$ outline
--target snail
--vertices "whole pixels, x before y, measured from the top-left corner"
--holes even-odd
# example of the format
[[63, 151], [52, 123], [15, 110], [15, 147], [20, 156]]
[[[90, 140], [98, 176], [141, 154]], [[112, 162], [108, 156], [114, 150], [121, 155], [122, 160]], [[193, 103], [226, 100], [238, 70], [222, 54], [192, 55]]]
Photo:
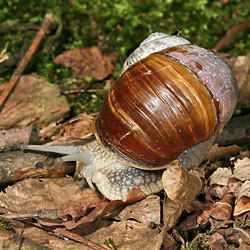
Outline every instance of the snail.
[[163, 187], [161, 181], [162, 173], [174, 160], [178, 160], [182, 168], [189, 170], [198, 167], [215, 141], [216, 134], [220, 132], [231, 117], [236, 107], [238, 91], [235, 77], [227, 63], [218, 55], [211, 51], [193, 44], [181, 37], [162, 33], [153, 33], [143, 41], [140, 45], [128, 58], [125, 62], [120, 76], [107, 94], [95, 123], [95, 132], [96, 140], [85, 145], [77, 146], [51, 146], [29, 145], [24, 148], [28, 149], [60, 153], [66, 155], [59, 158], [59, 162], [76, 161], [81, 174], [87, 181], [91, 189], [96, 187], [108, 200], [119, 200], [126, 201], [129, 193], [134, 188], [138, 188], [147, 195], [161, 191]]

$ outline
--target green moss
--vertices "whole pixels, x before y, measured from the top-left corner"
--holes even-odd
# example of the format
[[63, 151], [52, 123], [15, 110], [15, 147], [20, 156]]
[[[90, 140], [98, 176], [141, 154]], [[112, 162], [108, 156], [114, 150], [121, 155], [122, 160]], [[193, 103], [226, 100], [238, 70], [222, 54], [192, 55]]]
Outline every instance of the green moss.
[[[118, 58], [116, 66], [119, 71], [124, 60], [148, 34], [157, 31], [174, 33], [178, 26], [182, 27], [182, 36], [193, 42], [208, 48], [213, 48], [225, 35], [228, 30], [244, 21], [250, 14], [247, 0], [236, 0], [224, 5], [219, 1], [197, 0], [184, 1], [180, 0], [149, 0], [145, 1], [139, 0], [91, 0], [76, 0], [72, 1], [54, 0], [43, 0], [37, 1], [7, 0], [0, 4], [0, 32], [1, 36], [0, 51], [4, 50], [5, 44], [9, 42], [8, 50], [9, 60], [0, 64], [0, 81], [8, 80], [22, 57], [35, 36], [46, 13], [53, 13], [56, 21], [26, 69], [25, 74], [35, 72], [50, 81], [61, 85], [64, 89], [70, 86], [65, 79], [72, 78], [70, 71], [52, 63], [55, 56], [75, 47], [90, 47], [97, 44], [107, 53], [117, 54]], [[248, 26], [227, 43], [223, 49], [224, 52], [240, 54], [247, 54], [250, 49], [250, 34]], [[85, 93], [79, 97], [70, 98], [75, 114], [82, 111], [93, 112], [98, 109], [100, 95]], [[118, 76], [117, 71], [113, 75], [114, 79]], [[94, 82], [90, 80], [91, 88]], [[73, 98], [76, 102], [74, 105]]]

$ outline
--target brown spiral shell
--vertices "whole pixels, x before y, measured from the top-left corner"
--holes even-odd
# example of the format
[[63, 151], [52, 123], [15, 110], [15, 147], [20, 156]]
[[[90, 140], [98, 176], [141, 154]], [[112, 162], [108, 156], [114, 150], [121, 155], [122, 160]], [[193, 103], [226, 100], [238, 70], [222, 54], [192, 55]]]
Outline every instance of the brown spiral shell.
[[235, 108], [237, 100], [237, 86], [235, 78], [231, 70], [224, 60], [213, 52], [192, 44], [182, 44], [161, 50], [147, 56], [126, 69], [111, 89], [101, 108], [96, 124], [97, 139], [106, 148], [115, 154], [129, 165], [147, 169], [158, 169], [174, 160], [185, 150], [201, 142], [208, 140], [215, 132], [223, 127], [229, 120]]

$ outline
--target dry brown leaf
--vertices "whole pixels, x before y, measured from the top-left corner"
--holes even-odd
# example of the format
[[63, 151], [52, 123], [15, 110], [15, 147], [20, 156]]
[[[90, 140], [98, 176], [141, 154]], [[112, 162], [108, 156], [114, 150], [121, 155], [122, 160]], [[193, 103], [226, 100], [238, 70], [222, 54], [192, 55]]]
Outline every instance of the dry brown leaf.
[[240, 245], [241, 241], [242, 243], [240, 232], [235, 228], [227, 228], [223, 227], [225, 228], [219, 228], [217, 232], [223, 236], [227, 242], [228, 242], [232, 243], [236, 245]]
[[[68, 114], [70, 109], [67, 102], [66, 97], [61, 95], [58, 86], [50, 83], [46, 81], [42, 78], [35, 74], [30, 75], [22, 76], [19, 81], [16, 87], [12, 93], [9, 97], [3, 109], [0, 114], [0, 128], [6, 129], [10, 128], [14, 126], [26, 126], [34, 122], [37, 122], [39, 129], [51, 123], [60, 121], [65, 118]], [[5, 85], [0, 86], [0, 91], [1, 93], [1, 88]]]
[[178, 249], [179, 245], [173, 236], [166, 232], [162, 231], [164, 233], [163, 236], [163, 240], [159, 246], [155, 246], [157, 247], [154, 249], [159, 249], [163, 248], [161, 249], [171, 250]]
[[186, 205], [191, 202], [200, 191], [202, 186], [202, 182], [200, 176], [194, 173], [196, 173], [196, 171], [192, 171], [188, 172], [181, 168], [179, 164], [175, 164], [177, 165], [170, 166], [165, 170], [162, 177], [162, 181], [164, 189], [168, 197], [172, 200], [181, 204], [186, 204]]
[[209, 194], [210, 196], [215, 197], [221, 199], [228, 193], [230, 189], [229, 186], [213, 185], [215, 186], [211, 186], [208, 188]]
[[236, 204], [234, 212], [234, 216], [237, 216], [248, 211], [250, 211], [250, 198], [245, 196], [243, 196]]
[[234, 216], [237, 216], [243, 213], [250, 211], [250, 181], [245, 181], [243, 185], [241, 187], [239, 191], [238, 198], [237, 196], [236, 204], [234, 212]]
[[211, 185], [215, 184], [225, 186], [229, 185], [228, 184], [229, 178], [231, 177], [232, 173], [231, 169], [229, 168], [219, 168], [210, 176], [209, 181], [210, 179], [209, 184]]
[[235, 197], [231, 194], [226, 194], [221, 201], [216, 203], [214, 208], [213, 206], [212, 210], [211, 208], [211, 216], [215, 219], [221, 221], [227, 221], [231, 218], [233, 209], [232, 207], [234, 198]]
[[[111, 206], [111, 204], [115, 206], [111, 207], [113, 212], [113, 207], [116, 209], [119, 207], [122, 207], [122, 205], [120, 201], [111, 201], [111, 202], [107, 200], [101, 200], [97, 202], [86, 208], [93, 208], [93, 209], [90, 213], [78, 220], [70, 220], [64, 221], [64, 222], [60, 224], [66, 227], [65, 228], [69, 230], [77, 228], [78, 232], [79, 230], [83, 232], [85, 232], [80, 228], [86, 227], [86, 223], [92, 222], [103, 215], [106, 214]], [[93, 229], [94, 228], [90, 228], [91, 232]], [[58, 224], [54, 223], [54, 225], [60, 225]], [[90, 232], [86, 232], [84, 233], [88, 233]]]
[[234, 172], [232, 176], [232, 177], [242, 181], [249, 180], [250, 180], [250, 160], [249, 158], [245, 158], [243, 159], [238, 159], [235, 163]]
[[[50, 233], [46, 231], [36, 227], [28, 227], [23, 229], [23, 236], [32, 240], [33, 240], [46, 247], [48, 247], [54, 250], [70, 250], [74, 249], [81, 250], [89, 250], [90, 248], [80, 243], [75, 242], [71, 240], [63, 239], [56, 237]], [[106, 245], [102, 244], [103, 248], [104, 247]]]
[[163, 204], [163, 219], [165, 230], [169, 230], [174, 225], [175, 225], [183, 210], [183, 208], [180, 203], [178, 203], [168, 198], [167, 197]]
[[182, 169], [178, 163], [168, 167], [164, 172], [162, 177], [162, 181], [164, 189], [168, 197], [163, 204], [163, 212], [164, 230], [168, 230], [174, 225], [181, 214], [183, 210], [195, 197], [200, 191], [202, 186], [202, 183], [199, 172], [193, 171], [188, 172], [188, 171]]
[[[38, 210], [43, 209], [57, 209], [67, 207], [68, 203], [76, 201], [81, 199], [83, 194], [89, 193], [93, 193], [93, 191], [89, 189], [83, 188], [82, 183], [74, 181], [72, 177], [64, 177], [66, 178], [40, 179], [26, 179], [14, 184], [14, 185], [7, 187], [4, 191], [0, 193], [0, 205], [16, 212], [29, 212]], [[92, 200], [88, 201], [95, 202], [101, 199], [95, 195], [94, 195]]]
[[136, 188], [132, 188], [134, 189], [130, 190], [127, 196], [127, 199], [125, 203], [128, 204], [133, 203], [140, 200], [145, 199], [147, 197], [143, 191], [140, 190], [142, 189]]
[[199, 211], [202, 211], [210, 209], [212, 205], [212, 202], [209, 200], [208, 200], [204, 202], [204, 201], [202, 202], [198, 200], [195, 200], [189, 204], [185, 209], [187, 212], [191, 214]]
[[160, 198], [154, 195], [150, 195], [145, 199], [134, 204], [126, 206], [115, 218], [110, 226], [101, 227], [90, 235], [88, 237], [97, 243], [103, 242], [104, 240], [111, 237], [115, 244], [118, 250], [137, 250], [142, 249], [146, 250], [159, 249], [155, 247], [158, 242], [162, 243], [162, 237], [159, 233], [158, 223], [160, 222], [160, 209], [161, 205], [160, 202]]
[[[222, 146], [218, 146], [218, 144], [215, 144], [209, 151], [207, 158], [208, 159], [212, 160], [213, 159], [228, 159], [240, 152], [241, 148], [240, 147], [236, 145]], [[225, 140], [225, 133], [223, 134], [221, 136], [215, 140], [219, 142], [218, 143], [222, 142], [222, 140]], [[228, 134], [230, 135], [229, 132]], [[227, 137], [227, 133], [226, 135]], [[223, 138], [222, 136], [223, 135]]]
[[227, 186], [217, 185], [209, 186], [208, 189], [209, 195], [212, 197], [222, 199], [225, 195], [230, 193], [234, 194], [235, 198], [238, 194], [239, 188], [240, 188], [242, 184], [243, 183], [235, 179], [229, 179], [228, 185]]
[[239, 191], [238, 198], [239, 199], [240, 199], [244, 196], [249, 197], [250, 199], [250, 180], [249, 182], [248, 180], [244, 182]]
[[211, 237], [209, 241], [209, 246], [211, 250], [223, 250], [228, 249], [228, 245], [226, 241], [222, 235], [216, 232], [211, 236]]
[[80, 137], [78, 138], [82, 137], [87, 134], [91, 133], [91, 127], [93, 120], [93, 116], [85, 113], [71, 119], [65, 123], [60, 125], [59, 127], [60, 129], [59, 133], [55, 136], [52, 137], [53, 140], [57, 139], [61, 137], [67, 137], [69, 136]]
[[71, 215], [73, 221], [74, 221], [83, 216], [85, 216], [87, 209], [91, 206], [91, 202], [95, 201], [93, 199], [99, 200], [101, 198], [96, 196], [91, 196], [93, 197], [88, 196], [89, 198], [87, 201], [81, 200], [82, 196], [81, 193], [77, 194], [75, 193], [71, 193], [72, 189], [69, 187], [68, 191], [53, 182], [48, 182], [45, 186], [45, 192], [49, 194], [57, 208], [59, 218], [65, 218], [66, 221], [68, 215]]
[[72, 72], [75, 77], [79, 77], [84, 79], [87, 76], [93, 77], [96, 80], [102, 80], [106, 78], [110, 74], [114, 71], [114, 67], [112, 64], [113, 58], [109, 56], [102, 54], [98, 47], [94, 47], [90, 48], [76, 48], [68, 51], [56, 57], [54, 60], [55, 63], [63, 65], [63, 66], [71, 68]]
[[[82, 224], [92, 222], [105, 214], [120, 210], [126, 203], [119, 201], [99, 200], [103, 197], [89, 189], [84, 189], [81, 182], [75, 182], [70, 176], [69, 178], [51, 179], [27, 179], [19, 182], [5, 189], [5, 192], [0, 192], [0, 205], [16, 212], [29, 212], [39, 210], [52, 210], [56, 209], [58, 213], [58, 220], [51, 220], [37, 219], [41, 225], [50, 226], [64, 226], [68, 229], [78, 228], [82, 226]], [[139, 193], [135, 191], [136, 195], [131, 194], [130, 200], [134, 201], [145, 197], [145, 195]], [[159, 224], [159, 220], [155, 222]]]
[[240, 247], [238, 248], [241, 250], [249, 250], [250, 248], [250, 235], [249, 230], [239, 229], [241, 228], [236, 228], [236, 230], [240, 233], [241, 243]]
[[96, 242], [100, 244], [102, 242], [106, 239], [112, 238], [117, 249], [122, 250], [142, 250], [140, 249], [148, 250], [159, 249], [155, 247], [157, 243], [159, 234], [158, 228], [153, 229], [143, 224], [133, 220], [126, 221], [114, 222], [108, 227], [103, 227], [89, 235], [89, 238]]
[[[131, 217], [129, 219], [138, 220], [139, 223], [143, 223], [149, 226], [151, 222], [158, 225], [160, 222], [160, 201], [159, 197], [155, 196], [150, 196], [143, 200], [139, 203], [135, 203], [134, 205], [128, 206], [123, 210], [120, 216], [124, 218], [117, 217], [120, 219], [125, 220], [124, 215], [125, 217], [127, 209], [130, 209], [127, 215]], [[91, 205], [89, 208], [95, 208], [91, 212], [77, 221], [67, 221], [61, 224], [68, 229], [72, 229], [78, 227], [78, 231], [81, 225], [88, 222], [92, 222], [98, 218], [104, 215], [113, 213], [118, 211], [125, 206], [126, 203], [122, 202], [118, 200], [112, 201], [105, 200], [101, 200]], [[153, 216], [155, 208], [157, 211], [156, 216], [157, 217]], [[158, 207], [156, 201], [158, 201]]]
[[[201, 226], [201, 224], [197, 222], [199, 217], [201, 214], [201, 212], [197, 212], [193, 214], [192, 214], [185, 219], [179, 226], [184, 230], [188, 230], [197, 228]], [[202, 220], [199, 221], [202, 222]], [[210, 217], [210, 214], [209, 215]]]
[[117, 217], [117, 219], [124, 220], [130, 220], [132, 219], [144, 224], [148, 226], [153, 223], [156, 225], [160, 225], [160, 207], [160, 197], [155, 195], [151, 195], [141, 201], [126, 207], [123, 210]]
[[[83, 188], [82, 183], [74, 181], [70, 176], [69, 178], [47, 179], [27, 179], [19, 182], [5, 189], [5, 192], [0, 192], [0, 205], [16, 212], [30, 212], [40, 210], [55, 210], [59, 213], [57, 219], [49, 220], [36, 218], [41, 225], [48, 226], [63, 226], [68, 229], [78, 228], [82, 228], [82, 224], [91, 223], [105, 214], [120, 210], [126, 204], [120, 201], [115, 201], [101, 200], [102, 197], [99, 193], [95, 192], [88, 188]], [[86, 228], [85, 231], [81, 230], [82, 232], [89, 233], [87, 230], [93, 231], [94, 224]]]
[[[83, 198], [79, 200], [65, 204], [62, 208], [58, 208], [59, 216], [63, 221], [58, 222], [38, 220], [40, 224], [48, 226], [63, 226], [67, 229], [70, 230], [74, 229], [81, 233], [85, 232], [87, 235], [91, 231], [95, 228], [94, 222], [91, 226], [90, 224], [98, 219], [99, 219], [105, 215], [120, 211], [124, 207], [126, 203], [119, 200], [110, 201], [106, 199], [99, 201], [100, 195], [94, 194], [88, 194], [86, 198], [86, 194], [85, 194]], [[99, 200], [96, 202], [90, 202], [97, 198]], [[72, 219], [67, 219], [70, 214]], [[86, 231], [86, 228], [90, 230], [90, 231]], [[88, 227], [86, 227], [87, 223]]]
[[210, 201], [201, 202], [199, 201], [193, 201], [193, 202], [189, 204], [185, 210], [190, 214], [183, 222], [181, 222], [179, 226], [183, 228], [185, 230], [195, 229], [195, 228], [206, 225], [208, 223], [210, 216], [210, 210], [213, 206], [213, 203]]
[[250, 250], [250, 245], [244, 242], [242, 242], [242, 243], [238, 249], [239, 250]]
[[12, 229], [10, 230], [11, 229], [6, 230], [1, 227], [0, 230], [0, 249], [14, 250], [18, 249], [23, 250], [51, 250], [51, 248], [48, 248], [45, 246], [25, 237], [19, 233], [18, 232], [14, 233]]

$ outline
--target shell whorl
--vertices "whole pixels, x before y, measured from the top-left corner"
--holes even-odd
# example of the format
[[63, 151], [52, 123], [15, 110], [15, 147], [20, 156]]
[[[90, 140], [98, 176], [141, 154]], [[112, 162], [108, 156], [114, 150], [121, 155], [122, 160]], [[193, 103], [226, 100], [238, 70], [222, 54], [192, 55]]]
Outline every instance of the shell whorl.
[[235, 78], [231, 70], [224, 60], [211, 51], [192, 44], [183, 38], [160, 33], [154, 33], [141, 43], [139, 48], [134, 51], [125, 63], [124, 72], [110, 90], [102, 106], [96, 121], [96, 136], [100, 144], [115, 154], [121, 161], [125, 161], [128, 165], [143, 169], [160, 169], [175, 159], [187, 149], [209, 139], [215, 132], [220, 130], [228, 121], [233, 113], [237, 100], [237, 86]]
[[179, 45], [188, 44], [190, 44], [190, 42], [182, 37], [174, 36], [168, 34], [157, 32], [150, 35], [144, 40], [143, 40], [139, 46], [126, 60], [121, 71], [121, 75], [122, 74], [130, 67], [142, 59], [148, 56], [153, 53], [155, 53], [164, 49]]

